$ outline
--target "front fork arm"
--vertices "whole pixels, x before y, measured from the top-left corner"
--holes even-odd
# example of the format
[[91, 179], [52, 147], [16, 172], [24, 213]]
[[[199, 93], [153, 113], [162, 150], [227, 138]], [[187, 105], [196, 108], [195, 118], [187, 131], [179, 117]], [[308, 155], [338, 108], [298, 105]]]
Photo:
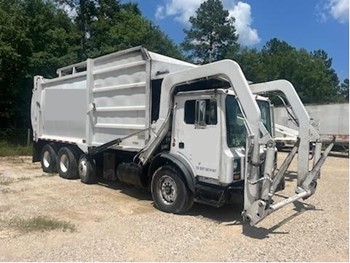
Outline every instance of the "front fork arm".
[[[253, 226], [262, 220], [266, 217], [273, 212], [278, 210], [287, 205], [301, 198], [305, 199], [309, 197], [315, 193], [317, 182], [320, 172], [320, 170], [324, 163], [334, 144], [334, 140], [325, 150], [322, 155], [318, 155], [312, 170], [310, 171], [301, 185], [302, 186], [297, 187], [295, 195], [287, 198], [282, 201], [275, 204], [271, 204], [271, 198], [275, 191], [278, 184], [287, 168], [291, 162], [295, 154], [298, 147], [296, 145], [286, 159], [281, 168], [279, 173], [275, 177], [272, 183], [265, 183], [270, 180], [263, 181], [262, 189], [262, 193], [260, 199], [256, 200], [248, 207], [242, 212], [243, 221], [247, 221]], [[321, 146], [320, 143], [317, 147], [318, 152], [320, 152]], [[269, 187], [269, 191], [267, 193], [267, 186]], [[280, 172], [284, 172], [281, 176]], [[264, 175], [266, 172], [266, 166], [265, 169]]]

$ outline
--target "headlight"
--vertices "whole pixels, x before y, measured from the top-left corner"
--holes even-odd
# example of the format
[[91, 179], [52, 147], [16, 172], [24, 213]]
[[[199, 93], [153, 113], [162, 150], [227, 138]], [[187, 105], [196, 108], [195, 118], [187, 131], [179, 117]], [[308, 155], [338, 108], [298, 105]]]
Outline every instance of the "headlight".
[[241, 178], [241, 159], [237, 158], [238, 159], [234, 159], [233, 164], [233, 179], [236, 180], [242, 179]]
[[238, 169], [240, 165], [239, 164], [240, 159], [239, 161], [239, 159], [235, 159], [233, 163], [233, 170], [234, 172], [238, 172], [240, 170]]

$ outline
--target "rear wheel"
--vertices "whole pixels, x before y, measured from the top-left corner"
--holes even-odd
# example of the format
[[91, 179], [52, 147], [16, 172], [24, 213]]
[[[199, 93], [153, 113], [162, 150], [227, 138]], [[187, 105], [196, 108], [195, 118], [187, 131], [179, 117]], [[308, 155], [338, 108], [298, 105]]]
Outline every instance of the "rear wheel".
[[48, 144], [47, 144], [42, 148], [41, 155], [41, 164], [42, 170], [46, 173], [54, 173], [57, 171], [56, 166], [56, 161], [57, 155], [52, 145]]
[[185, 212], [190, 209], [193, 203], [193, 194], [189, 190], [186, 185], [179, 171], [171, 166], [167, 165], [163, 166], [156, 170], [152, 179], [151, 188], [152, 196], [156, 207], [161, 210], [165, 212], [172, 213], [181, 213]]
[[95, 160], [85, 154], [82, 154], [79, 159], [78, 166], [78, 170], [79, 176], [82, 182], [86, 184], [91, 184], [96, 183], [96, 167]]
[[62, 147], [58, 153], [57, 158], [57, 170], [60, 176], [61, 177], [67, 179], [75, 179], [79, 178], [78, 171], [77, 159], [71, 149], [67, 147]]

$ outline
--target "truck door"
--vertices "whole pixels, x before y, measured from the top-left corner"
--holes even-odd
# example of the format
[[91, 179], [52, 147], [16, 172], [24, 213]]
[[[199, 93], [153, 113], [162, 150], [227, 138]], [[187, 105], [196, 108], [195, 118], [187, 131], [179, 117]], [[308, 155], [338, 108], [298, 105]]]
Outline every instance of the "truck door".
[[220, 154], [221, 150], [220, 119], [218, 112], [218, 96], [201, 95], [198, 99], [198, 95], [194, 96], [188, 96], [178, 95], [175, 99], [175, 105], [172, 132], [171, 152], [180, 155], [190, 163], [195, 171], [195, 175], [207, 178], [218, 179], [220, 172]]

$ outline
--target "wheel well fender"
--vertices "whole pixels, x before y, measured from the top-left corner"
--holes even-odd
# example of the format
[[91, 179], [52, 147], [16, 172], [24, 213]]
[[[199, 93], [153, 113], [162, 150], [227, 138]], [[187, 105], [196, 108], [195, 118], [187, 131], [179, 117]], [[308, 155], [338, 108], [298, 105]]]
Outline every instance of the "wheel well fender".
[[34, 142], [32, 152], [32, 162], [39, 162], [41, 161], [41, 157], [42, 151], [45, 145], [49, 145], [52, 147], [56, 154], [57, 154], [59, 149], [58, 144], [50, 141], [40, 140], [38, 142]]
[[156, 155], [149, 167], [148, 172], [150, 180], [152, 178], [154, 173], [158, 168], [164, 164], [169, 163], [170, 163], [177, 167], [182, 173], [181, 175], [185, 181], [186, 184], [190, 191], [195, 192], [195, 179], [194, 174], [190, 166], [187, 161], [180, 157], [167, 153], [163, 153]]

